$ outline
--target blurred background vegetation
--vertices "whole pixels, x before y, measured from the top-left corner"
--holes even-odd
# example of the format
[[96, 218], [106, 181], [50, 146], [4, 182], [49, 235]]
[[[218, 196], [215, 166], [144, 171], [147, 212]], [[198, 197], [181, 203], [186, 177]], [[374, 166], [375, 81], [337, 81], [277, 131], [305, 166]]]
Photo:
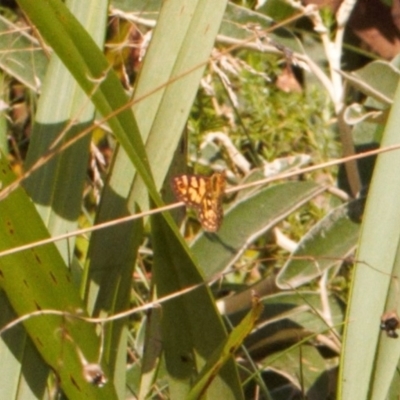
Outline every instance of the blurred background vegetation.
[[[109, 1], [49, 0], [44, 3], [24, 0], [0, 2], [0, 87], [1, 211], [0, 278], [1, 396], [8, 399], [221, 398], [271, 399], [398, 398], [400, 347], [395, 339], [398, 325], [397, 246], [400, 239], [397, 206], [397, 158], [394, 152], [378, 161], [370, 187], [376, 156], [368, 151], [399, 144], [396, 115], [399, 68], [400, 28], [396, 2], [312, 1], [197, 1], [117, 0]], [[227, 178], [223, 224], [217, 233], [204, 232], [193, 211], [182, 207], [166, 212], [163, 206], [175, 202], [170, 183], [174, 176], [184, 173], [206, 176], [225, 170]]]

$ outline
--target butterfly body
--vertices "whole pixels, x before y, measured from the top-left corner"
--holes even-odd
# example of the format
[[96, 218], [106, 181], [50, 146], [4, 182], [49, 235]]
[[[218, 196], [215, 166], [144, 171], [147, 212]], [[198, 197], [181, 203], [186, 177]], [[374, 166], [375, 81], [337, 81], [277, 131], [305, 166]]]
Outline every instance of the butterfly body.
[[185, 174], [179, 175], [173, 178], [173, 187], [175, 195], [179, 200], [184, 202], [186, 206], [194, 208], [197, 212], [199, 220], [204, 230], [211, 232], [217, 231], [222, 223], [223, 213], [222, 203], [225, 187], [225, 173], [216, 172], [212, 176], [208, 177], [197, 175], [189, 175]]

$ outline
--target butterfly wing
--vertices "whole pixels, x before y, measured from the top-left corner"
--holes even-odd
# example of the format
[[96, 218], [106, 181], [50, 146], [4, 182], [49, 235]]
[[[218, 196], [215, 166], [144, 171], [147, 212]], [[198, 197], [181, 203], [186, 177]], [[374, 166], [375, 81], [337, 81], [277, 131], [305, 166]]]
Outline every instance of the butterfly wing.
[[209, 178], [206, 192], [201, 205], [198, 211], [199, 219], [204, 230], [211, 232], [218, 231], [222, 223], [223, 215], [222, 201], [225, 188], [225, 173], [215, 173]]
[[188, 206], [195, 208], [199, 208], [207, 189], [207, 178], [195, 175], [182, 174], [177, 176], [173, 178], [173, 189], [176, 196], [179, 200], [184, 202]]
[[173, 189], [177, 198], [185, 203], [186, 205], [196, 209], [199, 220], [204, 230], [214, 232], [218, 230], [222, 222], [223, 215], [222, 200], [225, 188], [225, 172], [221, 173], [215, 173], [210, 177], [206, 177], [198, 175], [182, 175], [176, 176], [173, 180]]

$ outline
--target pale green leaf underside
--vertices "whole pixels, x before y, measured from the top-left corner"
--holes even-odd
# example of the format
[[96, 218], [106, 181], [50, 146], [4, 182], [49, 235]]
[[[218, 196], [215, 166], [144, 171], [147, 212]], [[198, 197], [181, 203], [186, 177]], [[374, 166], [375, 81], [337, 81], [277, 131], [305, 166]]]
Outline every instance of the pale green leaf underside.
[[231, 266], [255, 239], [272, 228], [283, 219], [324, 190], [322, 187], [312, 182], [291, 182], [262, 189], [257, 192], [253, 192], [248, 196], [235, 203], [226, 211], [222, 225], [217, 234], [201, 233], [191, 246], [193, 253], [202, 269], [204, 274], [209, 278]]

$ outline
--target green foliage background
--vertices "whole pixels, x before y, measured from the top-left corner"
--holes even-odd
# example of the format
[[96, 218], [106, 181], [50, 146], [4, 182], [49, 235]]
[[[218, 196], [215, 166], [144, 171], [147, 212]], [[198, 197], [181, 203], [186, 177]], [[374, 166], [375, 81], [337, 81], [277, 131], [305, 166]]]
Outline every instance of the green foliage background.
[[[341, 71], [351, 53], [341, 56], [346, 45], [344, 31], [351, 9], [343, 8], [335, 15], [327, 8], [308, 10], [296, 3], [273, 2], [236, 4], [209, 0], [159, 2], [138, 0], [44, 2], [18, 1], [19, 9], [3, 8], [0, 23], [2, 110], [0, 123], [1, 167], [0, 315], [1, 395], [6, 399], [236, 398], [327, 398], [360, 399], [397, 398], [400, 345], [379, 329], [381, 315], [388, 311], [397, 315], [399, 291], [397, 281], [399, 231], [397, 151], [379, 154], [372, 179], [373, 159], [366, 153], [353, 160], [358, 147], [398, 149], [398, 61], [368, 61], [356, 71]], [[174, 202], [169, 183], [171, 178], [181, 172], [205, 174], [226, 170], [228, 187], [224, 201], [224, 222], [217, 234], [203, 232], [193, 212], [163, 207]]]

